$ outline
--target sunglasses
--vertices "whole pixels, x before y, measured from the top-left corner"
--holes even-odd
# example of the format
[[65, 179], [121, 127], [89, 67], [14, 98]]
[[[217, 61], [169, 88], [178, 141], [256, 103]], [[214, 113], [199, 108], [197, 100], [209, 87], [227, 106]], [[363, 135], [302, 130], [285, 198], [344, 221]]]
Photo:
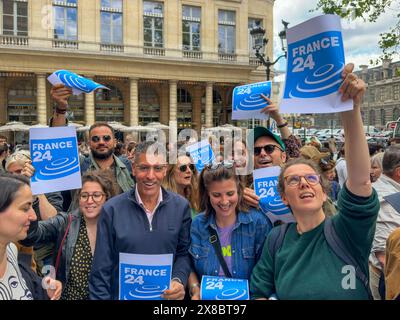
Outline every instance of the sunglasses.
[[254, 147], [254, 154], [255, 156], [259, 156], [260, 155], [262, 150], [263, 150], [269, 155], [273, 153], [275, 149], [276, 148], [282, 151], [283, 153], [283, 150], [279, 147], [275, 145], [272, 144], [268, 144], [261, 147]]
[[320, 175], [314, 174], [306, 174], [306, 175], [299, 176], [301, 175], [290, 175], [285, 177], [284, 179], [285, 179], [288, 186], [294, 187], [299, 185], [301, 181], [302, 177], [303, 179], [304, 177], [308, 184], [313, 186], [318, 184], [319, 182], [320, 184]]
[[184, 164], [184, 165], [179, 166], [179, 170], [182, 172], [186, 172], [188, 167], [189, 167], [189, 168], [193, 173], [195, 169], [195, 165], [193, 164], [187, 164], [189, 165]]
[[224, 161], [217, 163], [212, 163], [206, 166], [205, 168], [207, 168], [209, 170], [216, 170], [220, 167], [225, 167], [223, 168], [229, 169], [233, 168], [233, 167], [235, 163], [236, 162], [232, 161], [228, 160], [230, 161]]
[[109, 135], [100, 136], [94, 135], [96, 136], [92, 136], [91, 139], [92, 142], [97, 143], [98, 143], [102, 138], [104, 142], [108, 142], [111, 141], [112, 137]]

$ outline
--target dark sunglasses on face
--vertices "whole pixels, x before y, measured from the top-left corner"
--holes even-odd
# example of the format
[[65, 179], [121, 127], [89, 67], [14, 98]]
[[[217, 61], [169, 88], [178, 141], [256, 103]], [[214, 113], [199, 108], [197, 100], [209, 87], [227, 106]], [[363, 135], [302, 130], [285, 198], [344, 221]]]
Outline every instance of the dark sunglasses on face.
[[301, 181], [301, 177], [302, 179], [304, 177], [308, 184], [313, 186], [318, 184], [319, 182], [320, 184], [320, 175], [314, 174], [306, 174], [304, 175], [290, 175], [285, 177], [284, 179], [285, 179], [288, 186], [294, 187], [299, 185]]
[[282, 151], [283, 153], [283, 151], [279, 146], [271, 144], [268, 144], [261, 147], [254, 147], [254, 155], [256, 156], [260, 155], [262, 150], [263, 150], [269, 155], [273, 153], [275, 149], [276, 148]]
[[184, 164], [184, 165], [179, 166], [179, 170], [182, 172], [186, 172], [187, 168], [189, 167], [189, 168], [193, 173], [195, 169], [195, 168], [194, 164], [187, 164], [189, 165]]
[[102, 139], [103, 139], [103, 141], [107, 142], [111, 141], [112, 137], [109, 135], [99, 136], [95, 135], [97, 136], [92, 136], [91, 139], [92, 142], [97, 143]]

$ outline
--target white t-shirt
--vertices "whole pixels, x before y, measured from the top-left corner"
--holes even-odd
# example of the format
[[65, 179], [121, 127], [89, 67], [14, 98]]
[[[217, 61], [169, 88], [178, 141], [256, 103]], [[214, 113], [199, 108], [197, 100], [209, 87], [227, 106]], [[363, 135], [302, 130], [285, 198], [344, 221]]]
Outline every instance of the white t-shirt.
[[33, 300], [32, 294], [29, 290], [22, 276], [19, 268], [17, 259], [18, 255], [17, 247], [11, 243], [7, 247], [7, 264], [5, 273], [1, 279], [0, 277], [0, 300]]
[[347, 178], [347, 167], [346, 162], [344, 158], [340, 158], [336, 163], [336, 169], [338, 177], [338, 181], [340, 185], [341, 188], [343, 188], [343, 185]]

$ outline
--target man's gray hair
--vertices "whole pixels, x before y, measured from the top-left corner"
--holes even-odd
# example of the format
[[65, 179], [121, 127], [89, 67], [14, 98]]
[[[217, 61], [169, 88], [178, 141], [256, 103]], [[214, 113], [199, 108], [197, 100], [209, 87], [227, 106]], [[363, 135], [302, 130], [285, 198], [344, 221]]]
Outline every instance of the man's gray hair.
[[139, 158], [141, 154], [154, 155], [163, 155], [166, 161], [167, 157], [166, 156], [166, 149], [164, 145], [158, 142], [154, 141], [146, 141], [138, 144], [136, 146], [134, 154], [134, 163], [137, 164], [139, 160]]
[[391, 178], [394, 174], [394, 172], [397, 167], [400, 167], [400, 145], [393, 145], [386, 149], [386, 150], [383, 157], [382, 164], [383, 169], [383, 173]]

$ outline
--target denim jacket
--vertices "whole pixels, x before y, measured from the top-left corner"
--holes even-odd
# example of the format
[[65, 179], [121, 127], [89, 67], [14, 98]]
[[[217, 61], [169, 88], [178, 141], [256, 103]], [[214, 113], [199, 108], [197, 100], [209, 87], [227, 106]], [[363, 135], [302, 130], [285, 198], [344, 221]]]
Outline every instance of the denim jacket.
[[[232, 233], [231, 243], [232, 251], [232, 277], [242, 279], [250, 279], [251, 272], [261, 255], [266, 236], [272, 228], [272, 225], [268, 218], [261, 212], [251, 208], [249, 212], [239, 212]], [[209, 241], [210, 234], [208, 228], [209, 224], [213, 228], [217, 230], [215, 216], [215, 212], [206, 217], [203, 212], [195, 217], [191, 226], [191, 245], [189, 250], [195, 271], [200, 280], [203, 275], [218, 276], [220, 268], [220, 263], [212, 245]]]

